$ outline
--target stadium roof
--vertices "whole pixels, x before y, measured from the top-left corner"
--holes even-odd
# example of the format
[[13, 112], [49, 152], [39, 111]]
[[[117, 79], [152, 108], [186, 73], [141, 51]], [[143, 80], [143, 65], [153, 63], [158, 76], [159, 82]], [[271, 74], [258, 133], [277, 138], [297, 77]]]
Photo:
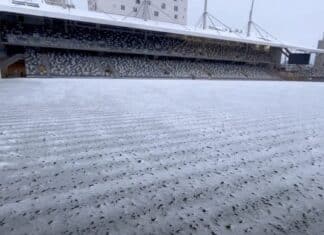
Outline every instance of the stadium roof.
[[91, 23], [121, 27], [134, 28], [138, 29], [182, 35], [203, 38], [251, 44], [263, 46], [266, 46], [282, 48], [287, 48], [294, 51], [309, 53], [324, 53], [324, 50], [304, 47], [293, 45], [273, 40], [266, 40], [255, 37], [247, 37], [241, 34], [228, 32], [224, 32], [208, 29], [206, 30], [199, 28], [149, 20], [145, 21], [141, 19], [108, 14], [77, 9], [64, 8], [57, 6], [53, 6], [42, 3], [39, 3], [39, 7], [35, 7], [24, 5], [13, 4], [11, 0], [1, 0], [0, 5], [0, 12], [12, 13], [52, 18], [69, 20], [90, 23]]

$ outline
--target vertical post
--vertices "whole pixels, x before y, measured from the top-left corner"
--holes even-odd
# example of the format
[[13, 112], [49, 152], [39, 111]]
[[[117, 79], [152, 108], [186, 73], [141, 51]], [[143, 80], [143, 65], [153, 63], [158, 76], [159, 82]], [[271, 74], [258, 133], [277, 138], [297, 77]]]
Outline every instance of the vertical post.
[[[2, 65], [1, 65], [3, 61], [5, 61], [8, 56], [7, 55], [6, 49], [4, 45], [0, 44], [0, 80], [2, 77], [2, 71], [3, 73], [5, 68], [2, 68]], [[1, 25], [1, 21], [0, 23]]]
[[144, 3], [143, 13], [144, 21], [147, 21], [149, 17], [149, 1], [148, 0], [144, 0], [144, 1], [143, 5]]
[[251, 33], [251, 29], [253, 21], [253, 16], [254, 6], [255, 0], [252, 0], [252, 3], [249, 16], [248, 26], [247, 33], [247, 37], [250, 37]]
[[68, 33], [68, 29], [67, 22], [65, 19], [64, 24], [64, 29], [65, 33]]
[[204, 8], [203, 19], [203, 29], [206, 29], [207, 27], [207, 23], [208, 9], [208, 0], [205, 0]]

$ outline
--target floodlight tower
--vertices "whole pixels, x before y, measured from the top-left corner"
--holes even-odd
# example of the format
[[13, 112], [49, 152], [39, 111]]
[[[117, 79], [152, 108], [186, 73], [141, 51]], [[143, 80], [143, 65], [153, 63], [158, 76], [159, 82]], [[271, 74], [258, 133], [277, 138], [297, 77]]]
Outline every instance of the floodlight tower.
[[203, 19], [203, 29], [206, 29], [207, 28], [207, 24], [208, 10], [208, 0], [205, 0], [204, 8]]
[[147, 21], [149, 19], [150, 15], [149, 10], [150, 0], [144, 0], [143, 5], [144, 5], [143, 8], [143, 15], [144, 21]]
[[[219, 31], [224, 31], [220, 28], [224, 28], [226, 30], [231, 31], [231, 28], [225, 24], [220, 20], [208, 12], [208, 0], [204, 0], [204, 9], [203, 13], [200, 17], [196, 25], [197, 26], [200, 28], [201, 27], [205, 30], [208, 28], [212, 29]], [[209, 27], [209, 24], [213, 25], [211, 26], [213, 27]], [[218, 27], [219, 24], [222, 27]]]
[[247, 37], [250, 37], [251, 33], [251, 30], [253, 22], [253, 15], [255, 0], [252, 0], [252, 3], [249, 16], [248, 26], [247, 33]]

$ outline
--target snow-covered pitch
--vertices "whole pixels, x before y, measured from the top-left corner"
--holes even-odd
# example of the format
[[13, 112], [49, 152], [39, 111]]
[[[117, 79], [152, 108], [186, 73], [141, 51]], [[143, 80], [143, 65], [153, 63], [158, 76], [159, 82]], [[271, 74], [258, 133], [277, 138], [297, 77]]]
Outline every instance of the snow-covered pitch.
[[0, 80], [0, 234], [207, 234], [324, 234], [324, 83], [284, 82], [160, 80], [27, 80]]

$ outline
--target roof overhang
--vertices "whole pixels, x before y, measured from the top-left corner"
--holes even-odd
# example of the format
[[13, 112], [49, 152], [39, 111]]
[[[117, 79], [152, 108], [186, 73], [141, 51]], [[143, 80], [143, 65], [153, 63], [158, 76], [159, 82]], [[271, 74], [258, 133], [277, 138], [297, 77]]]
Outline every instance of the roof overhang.
[[15, 5], [11, 3], [11, 0], [1, 0], [0, 7], [0, 12], [20, 14], [41, 17], [45, 17], [58, 19], [75, 21], [98, 24], [120, 27], [131, 28], [159, 32], [202, 38], [249, 44], [279, 48], [288, 48], [291, 50], [308, 53], [324, 53], [324, 50], [317, 49], [297, 46], [275, 41], [265, 40], [254, 37], [246, 37], [240, 34], [218, 31], [209, 29], [205, 30], [198, 28], [162, 22], [152, 21], [150, 20], [146, 21], [136, 18], [126, 18], [123, 16], [95, 12], [76, 9], [65, 9], [61, 7], [46, 5], [48, 4], [40, 4], [39, 8]]

